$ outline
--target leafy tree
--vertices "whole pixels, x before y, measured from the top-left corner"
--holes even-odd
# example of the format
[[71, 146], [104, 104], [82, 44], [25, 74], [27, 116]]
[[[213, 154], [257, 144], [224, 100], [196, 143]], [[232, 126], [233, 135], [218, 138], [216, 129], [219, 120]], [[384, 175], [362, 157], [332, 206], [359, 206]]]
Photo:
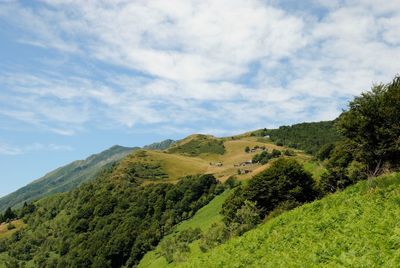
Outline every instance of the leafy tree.
[[289, 159], [281, 158], [274, 162], [270, 168], [250, 179], [247, 187], [238, 187], [232, 195], [228, 197], [223, 206], [222, 213], [225, 217], [225, 222], [229, 223], [235, 221], [236, 213], [242, 206], [246, 199], [255, 202], [257, 207], [260, 211], [260, 216], [262, 217], [269, 213], [282, 203], [288, 201], [294, 201], [300, 204], [314, 200], [318, 194], [315, 189], [314, 182], [310, 173], [306, 172], [300, 164], [293, 159]]
[[211, 225], [211, 226], [208, 231], [204, 233], [199, 243], [200, 251], [205, 252], [214, 247], [218, 245], [223, 243], [229, 239], [231, 235], [228, 228], [227, 227], [223, 222], [219, 222]]
[[393, 168], [397, 168], [400, 164], [400, 119], [400, 77], [396, 77], [391, 83], [385, 85], [383, 84], [373, 86], [371, 90], [354, 99], [349, 105], [349, 110], [341, 114], [337, 123], [338, 128], [341, 134], [346, 138], [348, 143], [352, 143], [354, 147], [353, 156], [359, 161], [365, 164], [368, 174], [374, 176], [382, 172], [384, 167]]
[[249, 146], [246, 146], [244, 151], [247, 153], [251, 152], [250, 151], [250, 150]]
[[230, 222], [229, 228], [231, 233], [233, 234], [230, 235], [241, 235], [247, 231], [253, 229], [261, 220], [260, 216], [260, 212], [256, 205], [256, 203], [248, 200], [245, 200], [241, 208], [236, 211], [235, 216], [232, 222]]

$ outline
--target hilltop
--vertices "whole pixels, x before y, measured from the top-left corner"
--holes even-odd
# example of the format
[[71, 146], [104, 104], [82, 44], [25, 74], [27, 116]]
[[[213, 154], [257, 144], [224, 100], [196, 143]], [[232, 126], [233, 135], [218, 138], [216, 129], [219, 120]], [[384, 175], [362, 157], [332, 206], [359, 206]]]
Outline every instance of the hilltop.
[[[126, 166], [136, 165], [140, 171], [138, 176], [142, 176], [148, 183], [154, 181], [159, 183], [161, 179], [173, 182], [183, 176], [188, 175], [208, 173], [213, 174], [222, 181], [238, 173], [238, 169], [247, 170], [245, 174], [239, 175], [240, 179], [246, 179], [264, 170], [267, 166], [249, 165], [240, 168], [234, 166], [251, 159], [257, 152], [246, 154], [243, 149], [247, 146], [253, 148], [257, 146], [264, 146], [271, 151], [275, 149], [282, 150], [286, 149], [282, 145], [295, 147], [304, 150], [308, 149], [311, 140], [320, 145], [337, 142], [338, 137], [331, 121], [298, 124], [290, 127], [284, 127], [274, 130], [258, 130], [231, 137], [217, 138], [211, 135], [194, 134], [178, 141], [169, 139], [147, 145], [142, 148], [145, 152], [146, 157], [141, 157], [137, 154], [126, 158], [124, 162]], [[9, 207], [21, 207], [24, 202], [29, 202], [56, 193], [69, 191], [78, 187], [84, 182], [93, 179], [98, 172], [103, 168], [126, 157], [131, 153], [140, 149], [139, 147], [130, 148], [116, 145], [100, 153], [90, 156], [84, 160], [78, 160], [50, 172], [44, 176], [8, 195], [0, 198], [0, 212]], [[306, 167], [312, 170], [321, 169], [311, 158], [299, 150], [299, 160], [307, 162]], [[298, 136], [304, 138], [298, 139], [294, 144], [293, 139]], [[310, 134], [306, 139], [307, 133], [319, 133], [318, 135]], [[270, 138], [265, 138], [266, 134]]]

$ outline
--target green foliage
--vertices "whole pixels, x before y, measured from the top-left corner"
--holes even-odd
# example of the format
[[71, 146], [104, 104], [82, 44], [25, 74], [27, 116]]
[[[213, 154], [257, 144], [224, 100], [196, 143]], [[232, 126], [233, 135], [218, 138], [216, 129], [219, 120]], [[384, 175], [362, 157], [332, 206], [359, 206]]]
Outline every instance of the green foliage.
[[4, 213], [2, 216], [0, 213], [0, 224], [1, 222], [10, 221], [17, 218], [17, 215], [11, 207], [9, 207]]
[[332, 144], [343, 139], [341, 135], [337, 132], [333, 121], [323, 121], [321, 122], [296, 124], [291, 126], [282, 126], [277, 129], [264, 129], [253, 132], [255, 136], [261, 136], [270, 135], [270, 139], [278, 146], [285, 146], [303, 150], [308, 153], [315, 155], [321, 147], [327, 144]]
[[295, 156], [296, 155], [294, 151], [290, 149], [287, 149], [283, 151], [283, 154], [286, 156]]
[[322, 161], [329, 158], [331, 154], [334, 149], [335, 145], [331, 143], [329, 143], [324, 145], [317, 151], [316, 156], [317, 159]]
[[24, 202], [30, 202], [38, 199], [42, 197], [61, 192], [66, 192], [76, 188], [82, 183], [95, 178], [97, 173], [106, 166], [119, 160], [138, 148], [130, 148], [119, 146], [114, 146], [98, 154], [93, 155], [84, 160], [75, 161], [63, 167], [57, 169], [49, 173], [43, 177], [12, 193], [4, 197], [0, 198], [0, 212], [4, 211], [7, 207], [18, 207], [22, 206]]
[[7, 226], [7, 229], [10, 230], [16, 229], [16, 226], [11, 223], [10, 222]]
[[204, 233], [199, 243], [200, 251], [205, 252], [227, 241], [231, 236], [231, 234], [227, 227], [223, 222], [218, 222], [220, 223], [214, 223], [207, 232]]
[[132, 164], [131, 162], [127, 168], [123, 170], [123, 177], [130, 180], [147, 179], [157, 180], [158, 179], [160, 180], [169, 178], [168, 177], [168, 176], [164, 171], [160, 163], [155, 162], [143, 161], [138, 161], [133, 163]]
[[223, 144], [223, 141], [206, 135], [198, 135], [188, 142], [182, 144], [178, 144], [168, 150], [168, 152], [173, 153], [178, 153], [185, 154], [191, 156], [197, 156], [203, 153], [220, 154], [225, 154], [225, 148]]
[[266, 164], [272, 157], [273, 156], [266, 151], [264, 151], [260, 153], [253, 156], [252, 161], [254, 163]]
[[281, 151], [277, 150], [278, 149], [273, 149], [271, 153], [267, 153], [269, 152], [266, 150], [264, 150], [260, 153], [253, 156], [252, 161], [254, 163], [266, 164], [269, 160], [273, 158], [277, 158], [281, 156], [282, 155]]
[[342, 267], [397, 267], [400, 260], [400, 223], [397, 218], [400, 213], [399, 199], [400, 189], [400, 173], [392, 175], [363, 181], [340, 192], [282, 214], [262, 224], [238, 238], [229, 240], [226, 243], [204, 253], [194, 253], [190, 255], [185, 263], [181, 263], [178, 267]]
[[236, 212], [234, 217], [230, 223], [228, 227], [230, 230], [232, 236], [239, 236], [248, 231], [254, 228], [261, 221], [260, 214], [260, 210], [257, 208], [256, 203], [248, 200], [245, 200], [243, 204]]
[[246, 146], [244, 151], [247, 153], [251, 152], [250, 151], [250, 147], [248, 146]]
[[294, 160], [281, 158], [273, 163], [270, 168], [250, 179], [247, 186], [238, 188], [232, 196], [228, 198], [223, 207], [223, 212], [227, 223], [234, 221], [236, 212], [243, 204], [245, 200], [249, 200], [255, 202], [260, 212], [261, 218], [286, 201], [293, 201], [302, 203], [314, 200], [317, 196], [315, 189], [313, 180], [310, 173], [306, 172], [301, 165]]
[[184, 260], [184, 255], [190, 252], [189, 244], [194, 241], [199, 239], [201, 235], [201, 228], [189, 228], [184, 230], [177, 235], [168, 237], [160, 242], [159, 249], [160, 253], [166, 259], [168, 263], [174, 262], [179, 262]]
[[[219, 191], [216, 179], [211, 175], [194, 176], [183, 178], [175, 185], [171, 184], [157, 184], [141, 187], [134, 181], [122, 179], [113, 175], [117, 168], [112, 166], [108, 170], [104, 170], [95, 181], [83, 185], [79, 188], [69, 193], [47, 198], [37, 203], [34, 212], [25, 215], [27, 227], [16, 233], [14, 237], [8, 240], [6, 246], [8, 255], [21, 263], [25, 261], [34, 262], [36, 267], [83, 267], [121, 267], [125, 265], [129, 267], [136, 265], [145, 253], [155, 247], [163, 236], [169, 233], [176, 224], [191, 217], [195, 212], [209, 202]], [[182, 241], [194, 238], [186, 233]]]
[[334, 192], [338, 190], [342, 190], [352, 184], [360, 180], [367, 178], [366, 170], [366, 166], [359, 162], [354, 159], [354, 150], [355, 144], [347, 141], [343, 141], [336, 144], [336, 145], [330, 153], [330, 157], [327, 161], [327, 171], [321, 175], [319, 182], [319, 186], [323, 193], [327, 193]]
[[224, 182], [224, 186], [229, 189], [232, 189], [240, 185], [240, 183], [237, 179], [236, 176], [231, 176]]
[[353, 155], [355, 159], [365, 164], [367, 170], [370, 175], [375, 175], [381, 173], [384, 167], [391, 168], [397, 168], [400, 164], [400, 89], [400, 77], [396, 77], [392, 82], [386, 85], [376, 85], [371, 90], [354, 99], [349, 105], [349, 110], [341, 114], [337, 123], [339, 129], [342, 135], [346, 137], [346, 142], [353, 144]]

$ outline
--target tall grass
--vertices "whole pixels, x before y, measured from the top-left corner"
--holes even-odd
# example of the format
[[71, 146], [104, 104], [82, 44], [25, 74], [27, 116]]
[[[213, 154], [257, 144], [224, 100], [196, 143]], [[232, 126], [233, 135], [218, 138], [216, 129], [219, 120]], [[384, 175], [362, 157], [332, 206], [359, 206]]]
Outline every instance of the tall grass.
[[204, 254], [197, 252], [191, 255], [186, 263], [181, 263], [180, 267], [325, 267], [400, 267], [400, 172], [367, 181], [361, 182], [343, 191], [326, 197], [321, 200], [305, 205], [272, 219], [264, 224], [240, 237], [232, 240]]

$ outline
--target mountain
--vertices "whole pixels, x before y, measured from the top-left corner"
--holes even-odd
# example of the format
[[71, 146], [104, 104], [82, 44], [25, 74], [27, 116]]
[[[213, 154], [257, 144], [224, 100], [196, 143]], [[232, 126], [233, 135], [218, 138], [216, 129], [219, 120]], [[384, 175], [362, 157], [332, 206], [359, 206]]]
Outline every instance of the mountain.
[[25, 202], [29, 202], [55, 193], [66, 192], [77, 187], [84, 182], [94, 178], [97, 173], [104, 167], [123, 158], [133, 151], [140, 148], [130, 148], [116, 145], [100, 153], [89, 156], [86, 160], [78, 160], [57, 169], [53, 171], [12, 193], [4, 197], [0, 198], [0, 211], [3, 211], [9, 207], [20, 207]]
[[165, 140], [160, 142], [156, 142], [142, 147], [144, 148], [142, 149], [149, 150], [165, 150], [169, 148], [174, 144], [176, 143], [176, 141], [171, 139], [167, 139]]

